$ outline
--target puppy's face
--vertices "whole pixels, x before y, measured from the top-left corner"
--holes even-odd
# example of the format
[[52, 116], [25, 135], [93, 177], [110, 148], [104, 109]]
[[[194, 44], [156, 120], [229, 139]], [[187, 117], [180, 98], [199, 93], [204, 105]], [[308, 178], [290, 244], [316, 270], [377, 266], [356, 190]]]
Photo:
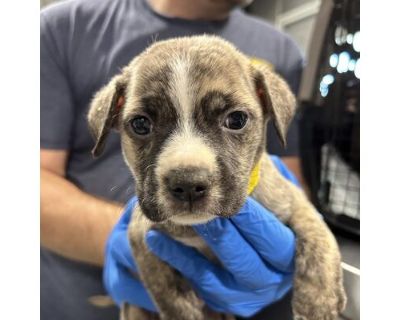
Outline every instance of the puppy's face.
[[[98, 140], [95, 152], [102, 148], [106, 131], [112, 126], [119, 128], [124, 156], [136, 180], [136, 188], [142, 210], [150, 220], [160, 222], [168, 220], [180, 224], [192, 224], [204, 222], [218, 216], [229, 216], [236, 213], [245, 201], [250, 174], [265, 148], [267, 118], [276, 116], [263, 74], [250, 65], [249, 60], [226, 42], [214, 37], [195, 37], [171, 40], [155, 44], [132, 62], [129, 66], [94, 98], [89, 116], [91, 128]], [[274, 123], [284, 131], [288, 124], [284, 120]]]

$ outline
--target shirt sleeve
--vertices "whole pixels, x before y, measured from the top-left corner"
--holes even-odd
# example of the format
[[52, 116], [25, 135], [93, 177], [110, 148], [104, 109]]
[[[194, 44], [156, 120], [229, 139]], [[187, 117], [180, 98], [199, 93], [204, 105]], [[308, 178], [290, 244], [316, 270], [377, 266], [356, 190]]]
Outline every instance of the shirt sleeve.
[[41, 148], [48, 149], [57, 149], [66, 150], [70, 148], [74, 115], [74, 103], [70, 85], [68, 80], [66, 64], [62, 55], [63, 53], [60, 44], [62, 37], [68, 37], [60, 32], [60, 28], [51, 20], [47, 21], [46, 16], [42, 12], [41, 17], [40, 60], [40, 128]]
[[[277, 70], [287, 82], [295, 95], [298, 93], [302, 72], [304, 65], [304, 59], [299, 48], [289, 36], [286, 36], [284, 48], [285, 51], [283, 55], [284, 59], [282, 62], [283, 67], [279, 70]], [[281, 144], [275, 129], [271, 123], [269, 124], [267, 134], [267, 140], [268, 152], [282, 157], [289, 156], [299, 156], [299, 115], [296, 113], [288, 130], [287, 135], [287, 145], [285, 149]]]

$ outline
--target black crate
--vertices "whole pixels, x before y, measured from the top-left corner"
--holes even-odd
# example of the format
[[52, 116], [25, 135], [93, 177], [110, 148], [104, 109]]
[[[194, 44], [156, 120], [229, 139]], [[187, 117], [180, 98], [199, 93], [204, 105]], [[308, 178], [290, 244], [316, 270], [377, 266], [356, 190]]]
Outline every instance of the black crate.
[[309, 65], [306, 69], [303, 76], [300, 97], [300, 145], [302, 164], [305, 179], [309, 186], [312, 200], [315, 205], [328, 221], [333, 225], [359, 235], [360, 215], [360, 92], [359, 65], [360, 53], [358, 45], [360, 31], [359, 1], [353, 0], [324, 1], [316, 25], [314, 35], [315, 43], [311, 48]]

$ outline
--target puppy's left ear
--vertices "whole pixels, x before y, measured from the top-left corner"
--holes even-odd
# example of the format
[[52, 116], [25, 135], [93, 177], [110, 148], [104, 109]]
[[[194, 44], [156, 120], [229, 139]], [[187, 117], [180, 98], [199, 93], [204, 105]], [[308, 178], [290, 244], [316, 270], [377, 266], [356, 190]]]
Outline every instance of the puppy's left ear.
[[287, 83], [267, 66], [256, 64], [258, 65], [252, 65], [253, 77], [255, 84], [256, 93], [263, 108], [265, 113], [272, 118], [279, 137], [283, 146], [286, 146], [286, 136], [288, 128], [295, 113], [296, 105], [296, 100]]
[[116, 76], [105, 86], [96, 93], [91, 103], [88, 115], [89, 128], [96, 142], [92, 152], [93, 156], [97, 157], [101, 154], [104, 148], [107, 136], [111, 128], [117, 128], [121, 109], [125, 101], [125, 92], [128, 78], [126, 74], [124, 73]]

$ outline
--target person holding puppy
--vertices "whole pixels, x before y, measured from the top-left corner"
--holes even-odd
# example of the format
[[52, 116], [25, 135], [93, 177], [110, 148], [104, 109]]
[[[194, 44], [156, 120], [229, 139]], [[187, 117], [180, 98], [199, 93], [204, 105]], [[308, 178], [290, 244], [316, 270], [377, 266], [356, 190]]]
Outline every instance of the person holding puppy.
[[[90, 153], [93, 143], [86, 122], [87, 109], [93, 94], [135, 56], [156, 40], [205, 33], [218, 35], [230, 41], [258, 63], [269, 63], [287, 80], [293, 91], [297, 91], [303, 61], [298, 49], [292, 40], [269, 25], [242, 12], [237, 6], [249, 1], [231, 0], [101, 0], [73, 0], [45, 9], [41, 15], [41, 281], [41, 319], [110, 319], [118, 317], [116, 308], [98, 309], [86, 301], [91, 296], [104, 293], [102, 278], [108, 292], [117, 304], [126, 301], [156, 311], [143, 285], [132, 276], [135, 266], [126, 234], [127, 223], [134, 203], [134, 183], [122, 157], [118, 133], [111, 134], [102, 158], [93, 159]], [[240, 211], [236, 222], [245, 225], [258, 218], [255, 228], [232, 236], [230, 224], [221, 230], [217, 220], [208, 226], [215, 229], [214, 236], [220, 239], [218, 249], [225, 258], [226, 265], [240, 256], [245, 262], [258, 254], [265, 262], [264, 270], [277, 275], [264, 284], [263, 296], [254, 295], [249, 288], [238, 283], [233, 296], [227, 297], [227, 289], [219, 281], [203, 283], [204, 277], [197, 279], [194, 275], [207, 269], [207, 265], [198, 265], [194, 271], [186, 261], [196, 258], [185, 255], [185, 251], [157, 234], [152, 234], [149, 243], [154, 252], [196, 283], [204, 294], [204, 299], [212, 308], [239, 316], [250, 316], [259, 312], [259, 317], [271, 319], [290, 319], [289, 295], [295, 245], [295, 239], [292, 232], [274, 219], [272, 214], [251, 201]], [[300, 173], [297, 157], [297, 129], [295, 121], [288, 133], [288, 147], [283, 150], [272, 130], [268, 135], [269, 152], [280, 156], [295, 173]], [[259, 270], [251, 269], [251, 262], [246, 270], [231, 262], [229, 271], [245, 282], [256, 281]], [[274, 162], [288, 178], [294, 181], [294, 177], [279, 159]], [[274, 304], [286, 295], [286, 300]], [[228, 241], [235, 246], [222, 245]]]

